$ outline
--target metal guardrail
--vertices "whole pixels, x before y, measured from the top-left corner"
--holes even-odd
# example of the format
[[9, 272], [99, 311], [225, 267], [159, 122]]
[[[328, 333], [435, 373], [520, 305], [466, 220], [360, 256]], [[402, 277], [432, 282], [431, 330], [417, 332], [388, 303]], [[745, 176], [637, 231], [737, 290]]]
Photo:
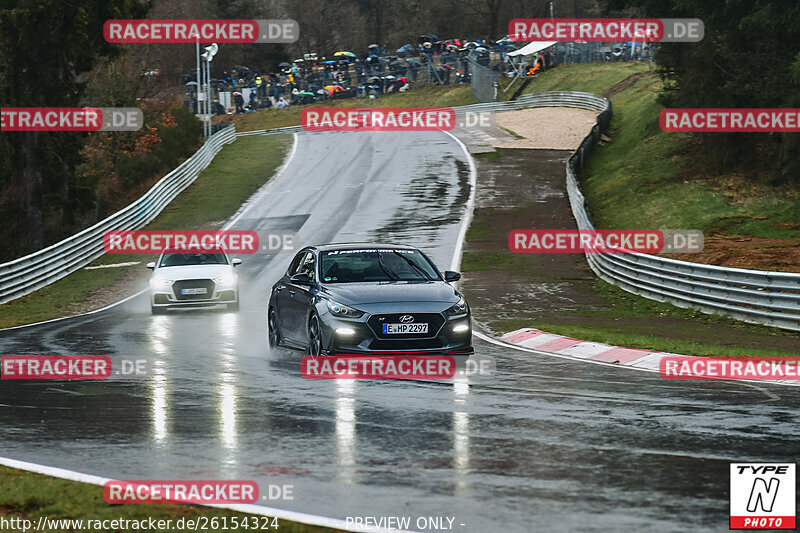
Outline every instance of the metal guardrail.
[[[627, 291], [650, 299], [672, 303], [680, 307], [697, 309], [706, 313], [723, 314], [748, 322], [800, 331], [800, 273], [788, 273], [731, 268], [683, 261], [640, 253], [591, 253], [586, 255], [589, 265], [598, 277]], [[612, 113], [611, 103], [605, 98], [587, 93], [549, 93], [548, 104], [597, 110], [601, 111], [591, 132], [568, 160], [566, 171], [567, 190], [574, 218], [580, 230], [595, 230], [579, 187], [577, 174], [582, 168], [585, 159], [610, 121]]]
[[159, 214], [177, 195], [194, 182], [199, 172], [205, 169], [224, 145], [236, 140], [235, 127], [226, 127], [209, 137], [198, 151], [160, 180], [138, 200], [114, 214], [92, 226], [64, 240], [26, 256], [0, 265], [0, 303], [4, 303], [30, 293], [62, 278], [81, 268], [105, 253], [103, 245], [103, 235], [109, 230], [135, 230], [143, 227]]
[[[596, 96], [589, 93], [563, 92], [550, 92], [537, 94], [526, 94], [513, 101], [481, 103], [461, 106], [453, 107], [457, 117], [470, 112], [499, 112], [515, 110], [532, 107], [577, 107], [598, 111], [602, 111], [606, 108], [596, 101]], [[278, 128], [237, 132], [237, 137], [261, 135], [307, 133], [313, 133], [303, 130], [300, 125]], [[603, 127], [608, 127], [606, 122]]]
[[[586, 255], [589, 265], [598, 277], [627, 291], [648, 298], [706, 312], [727, 315], [744, 321], [800, 331], [800, 273], [785, 273], [731, 268], [695, 263], [639, 253], [594, 253]], [[484, 103], [455, 107], [456, 116], [479, 111], [500, 112], [533, 107], [574, 107], [598, 112], [595, 126], [568, 160], [566, 167], [566, 185], [571, 208], [579, 229], [594, 230], [584, 197], [578, 185], [577, 174], [582, 169], [586, 158], [610, 122], [612, 115], [612, 105], [608, 99], [590, 93], [566, 91], [524, 95], [513, 101]], [[300, 126], [240, 133], [246, 135], [288, 133], [304, 133]]]
[[[707, 312], [728, 315], [745, 321], [800, 331], [800, 274], [739, 269], [694, 263], [638, 253], [618, 254], [595, 253], [586, 255], [590, 267], [600, 278], [625, 290], [645, 297]], [[136, 202], [95, 225], [65, 240], [22, 258], [0, 265], [0, 304], [31, 292], [63, 277], [87, 264], [104, 253], [102, 237], [107, 230], [139, 229], [151, 220], [173, 199], [194, 180], [199, 172], [207, 166], [223, 145], [234, 141], [237, 136], [276, 134], [305, 133], [299, 126], [236, 133], [233, 127], [226, 128], [211, 136], [197, 153], [162, 179]], [[579, 229], [595, 230], [576, 177], [586, 158], [611, 120], [612, 106], [608, 99], [590, 93], [574, 92], [549, 92], [524, 95], [514, 101], [476, 104], [454, 108], [457, 115], [479, 111], [500, 112], [532, 107], [575, 107], [599, 112], [595, 126], [568, 160], [566, 167], [566, 184], [571, 208]]]

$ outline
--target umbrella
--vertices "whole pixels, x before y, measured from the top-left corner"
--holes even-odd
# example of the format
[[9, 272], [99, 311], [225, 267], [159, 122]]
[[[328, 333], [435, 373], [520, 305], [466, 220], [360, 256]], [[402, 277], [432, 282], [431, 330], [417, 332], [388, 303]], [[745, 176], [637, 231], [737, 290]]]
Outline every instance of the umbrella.
[[313, 92], [305, 91], [297, 94], [297, 96], [314, 96], [314, 94]]
[[291, 65], [287, 62], [282, 62], [277, 66], [282, 67], [291, 67]]
[[367, 46], [369, 47], [367, 48], [377, 48], [380, 46], [376, 44], [371, 44]]
[[185, 84], [188, 86], [194, 86], [198, 85], [198, 83], [194, 81], [191, 81]]
[[344, 56], [347, 57], [356, 57], [356, 54], [353, 53], [348, 51], [340, 51], [335, 53], [334, 52], [334, 57]]
[[478, 52], [483, 52], [487, 51], [487, 49], [483, 47], [477, 47], [473, 49], [475, 50], [473, 51]]
[[326, 85], [328, 86], [324, 86], [324, 90], [332, 92], [337, 92], [345, 89], [342, 86], [338, 85]]
[[338, 63], [335, 61], [329, 60], [327, 61], [323, 61], [320, 63], [327, 65], [332, 65]]
[[380, 59], [378, 55], [374, 54], [373, 54], [368, 57], [371, 59]]
[[378, 77], [371, 77], [367, 79], [368, 84], [369, 83], [374, 83], [380, 81], [380, 78]]
[[414, 51], [414, 46], [410, 44], [406, 44], [401, 47], [397, 49], [396, 53], [401, 53]]
[[243, 93], [236, 91], [238, 92], [233, 92], [234, 97], [235, 96], [237, 95], [241, 96], [242, 94]]
[[392, 81], [396, 79], [396, 77], [392, 75], [389, 75], [385, 77], [385, 80], [390, 81]]
[[348, 64], [348, 66], [351, 62], [348, 60], [342, 59], [338, 61], [340, 62], [338, 63]]

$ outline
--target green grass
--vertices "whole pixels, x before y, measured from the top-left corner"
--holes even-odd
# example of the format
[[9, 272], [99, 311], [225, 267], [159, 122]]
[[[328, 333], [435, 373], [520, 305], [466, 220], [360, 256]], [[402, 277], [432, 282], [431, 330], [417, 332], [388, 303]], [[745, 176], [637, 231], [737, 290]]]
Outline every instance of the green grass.
[[[632, 74], [639, 72], [645, 72], [649, 69], [646, 64], [613, 63], [591, 63], [587, 64], [560, 66], [542, 73], [526, 88], [525, 93], [542, 92], [556, 90], [571, 90], [601, 93]], [[470, 105], [479, 101], [473, 96], [469, 84], [445, 86], [432, 86], [412, 89], [408, 92], [385, 95], [373, 100], [362, 98], [336, 100], [312, 104], [314, 106], [337, 107], [436, 107]], [[293, 106], [282, 109], [264, 109], [235, 118], [237, 131], [250, 131], [300, 125], [302, 109], [313, 106], [306, 106]], [[511, 79], [506, 79], [501, 82], [501, 89], [509, 83]], [[518, 80], [509, 95], [522, 83]]]
[[720, 344], [694, 341], [690, 339], [674, 339], [657, 336], [642, 335], [634, 332], [622, 330], [616, 331], [606, 324], [594, 327], [587, 325], [571, 326], [560, 324], [548, 324], [544, 323], [536, 326], [544, 331], [578, 339], [635, 349], [654, 350], [684, 355], [723, 357], [798, 357], [797, 352], [785, 352], [780, 350], [725, 346]]
[[[144, 230], [167, 230], [216, 229], [220, 223], [230, 216], [262, 185], [269, 179], [282, 162], [291, 142], [290, 136], [252, 136], [240, 138], [224, 148], [191, 186], [184, 191], [147, 226]], [[0, 327], [10, 327], [64, 316], [71, 305], [87, 299], [92, 291], [108, 286], [121, 279], [133, 269], [143, 269], [143, 264], [133, 266], [87, 270], [82, 269], [44, 288], [0, 306]], [[138, 261], [144, 263], [153, 259], [142, 255], [105, 254], [95, 261], [92, 265], [99, 265]]]
[[687, 170], [692, 162], [686, 155], [686, 144], [690, 139], [687, 135], [662, 132], [658, 125], [658, 115], [662, 108], [655, 100], [661, 81], [654, 76], [647, 76], [612, 98], [614, 113], [610, 132], [613, 142], [596, 148], [582, 174], [582, 188], [597, 228], [649, 228], [698, 229], [711, 233], [746, 235], [763, 238], [800, 239], [800, 230], [782, 227], [778, 223], [796, 223], [800, 218], [800, 195], [795, 191], [733, 178], [724, 187], [715, 183], [710, 175], [698, 175]]
[[[246, 517], [251, 521], [258, 516], [219, 509], [185, 505], [109, 505], [104, 501], [102, 487], [65, 480], [0, 466], [0, 515], [6, 518], [19, 518], [32, 521], [34, 528], [40, 517], [55, 519], [102, 520], [125, 519], [131, 520], [162, 519], [172, 519], [172, 527], [161, 531], [180, 531], [175, 526], [178, 519], [196, 520], [202, 516], [209, 520], [215, 517], [220, 525], [226, 517], [229, 529], [222, 530], [221, 525], [204, 531], [251, 531], [253, 527], [232, 529], [231, 518], [235, 517], [240, 521]], [[279, 531], [283, 533], [322, 533], [340, 531], [334, 529], [312, 526], [284, 520], [277, 520], [277, 529], [270, 528], [265, 531]], [[57, 531], [71, 532], [88, 531], [85, 523], [83, 529], [65, 528]], [[258, 518], [259, 528], [263, 523], [263, 518]], [[117, 531], [130, 530], [126, 528]]]
[[[477, 300], [494, 288], [486, 272], [500, 274], [501, 288], [555, 284], [566, 289], [573, 303], [542, 304], [526, 298], [524, 289], [518, 297], [497, 293], [488, 303], [487, 313], [473, 308], [475, 318], [497, 333], [531, 327], [566, 336], [614, 345], [692, 355], [721, 356], [797, 356], [800, 350], [797, 333], [688, 309], [635, 296], [592, 276], [563, 273], [508, 250], [506, 242], [511, 220], [518, 227], [529, 227], [542, 206], [520, 197], [504, 206], [477, 208], [467, 234], [467, 242], [461, 270], [487, 282], [472, 293], [469, 284], [463, 289]], [[707, 230], [735, 220], [738, 231], [753, 225], [761, 236], [791, 235], [791, 231], [771, 226], [772, 220], [799, 220], [795, 199], [790, 195], [753, 188], [756, 194], [731, 202], [704, 180], [688, 180], [680, 174], [685, 167], [683, 149], [688, 137], [661, 132], [657, 121], [661, 108], [655, 99], [661, 83], [654, 75], [646, 75], [612, 98], [615, 113], [610, 134], [613, 142], [595, 148], [583, 175], [583, 189], [598, 228], [694, 228]], [[542, 90], [587, 90], [602, 93], [637, 70], [637, 65], [582, 65], [543, 73], [536, 81]], [[490, 157], [482, 157], [480, 165], [500, 164], [504, 170], [515, 172], [503, 155], [512, 151], [499, 150]], [[503, 303], [500, 314], [492, 311], [499, 301]]]
[[395, 93], [381, 96], [373, 100], [366, 98], [354, 98], [328, 101], [304, 106], [292, 106], [281, 109], [263, 109], [236, 118], [235, 123], [238, 131], [250, 131], [300, 125], [302, 110], [309, 107], [446, 107], [473, 104], [479, 102], [472, 94], [469, 84], [464, 85], [436, 86], [417, 88], [404, 93]]
[[[537, 93], [551, 91], [582, 91], [601, 94], [633, 74], [648, 71], [648, 66], [644, 63], [589, 63], [585, 64], [562, 65], [536, 75], [531, 83], [522, 94]], [[507, 94], [510, 96], [517, 90], [523, 80], [518, 80]], [[511, 79], [505, 79], [502, 85], [504, 89]]]

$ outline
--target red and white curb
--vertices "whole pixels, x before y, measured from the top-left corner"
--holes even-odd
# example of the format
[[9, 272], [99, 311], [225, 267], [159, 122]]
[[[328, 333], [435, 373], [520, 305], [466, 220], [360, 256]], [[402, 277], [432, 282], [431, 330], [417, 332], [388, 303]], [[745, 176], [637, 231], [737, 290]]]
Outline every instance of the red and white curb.
[[529, 328], [524, 328], [507, 333], [499, 338], [504, 342], [543, 352], [561, 355], [575, 358], [634, 367], [645, 370], [658, 371], [661, 358], [668, 356], [679, 356], [680, 354], [664, 352], [655, 352], [650, 350], [623, 348], [595, 342], [584, 341]]
[[[642, 349], [633, 349], [614, 346], [601, 343], [584, 341], [559, 335], [553, 334], [530, 328], [522, 328], [503, 335], [498, 339], [504, 343], [558, 356], [582, 360], [595, 363], [617, 365], [633, 369], [654, 372], [659, 372], [660, 362], [665, 357], [689, 357], [693, 359], [707, 359], [700, 356], [686, 356], [679, 354]], [[768, 383], [785, 385], [800, 386], [800, 382], [796, 380], [758, 380], [747, 383]]]

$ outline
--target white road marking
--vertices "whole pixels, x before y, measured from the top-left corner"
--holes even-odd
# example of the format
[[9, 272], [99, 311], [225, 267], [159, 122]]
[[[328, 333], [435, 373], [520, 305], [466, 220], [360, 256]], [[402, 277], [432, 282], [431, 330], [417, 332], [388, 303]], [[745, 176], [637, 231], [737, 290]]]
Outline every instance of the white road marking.
[[469, 167], [469, 178], [471, 190], [466, 206], [464, 215], [459, 232], [450, 269], [454, 271], [458, 271], [460, 267], [462, 258], [463, 246], [465, 239], [466, 233], [471, 222], [473, 215], [477, 184], [477, 174], [475, 162], [464, 143], [454, 135], [447, 131], [442, 131], [458, 143], [465, 155], [467, 159]]
[[102, 265], [90, 266], [84, 268], [85, 270], [89, 270], [107, 268], [113, 268], [131, 266], [136, 265], [141, 263], [141, 261], [137, 261], [133, 262], [127, 262], [111, 264]]
[[[346, 521], [327, 517], [291, 511], [251, 504], [210, 504], [204, 506], [272, 517], [307, 524], [349, 531], [382, 532], [391, 532], [407, 533], [399, 530], [348, 525]], [[103, 486], [108, 482], [117, 480], [49, 466], [0, 457], [0, 465], [68, 480], [99, 486]]]

